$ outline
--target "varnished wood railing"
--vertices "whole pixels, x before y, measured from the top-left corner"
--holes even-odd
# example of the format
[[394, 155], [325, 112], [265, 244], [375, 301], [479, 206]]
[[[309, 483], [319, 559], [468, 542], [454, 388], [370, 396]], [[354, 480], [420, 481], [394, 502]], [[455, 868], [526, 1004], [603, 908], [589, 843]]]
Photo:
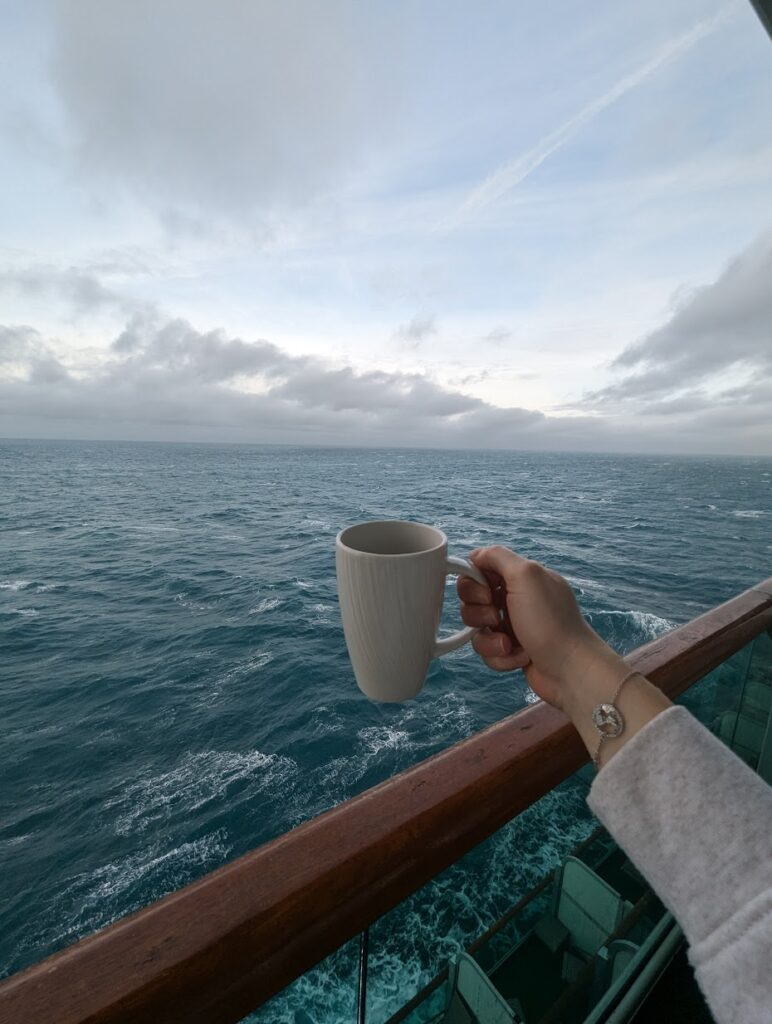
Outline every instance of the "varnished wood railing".
[[[435, 876], [575, 771], [588, 757], [575, 731], [563, 715], [546, 704], [537, 703], [321, 815], [159, 901], [6, 980], [0, 987], [1, 1024], [104, 1024], [236, 1022]], [[674, 698], [772, 624], [772, 583], [770, 579], [628, 655], [631, 664]]]

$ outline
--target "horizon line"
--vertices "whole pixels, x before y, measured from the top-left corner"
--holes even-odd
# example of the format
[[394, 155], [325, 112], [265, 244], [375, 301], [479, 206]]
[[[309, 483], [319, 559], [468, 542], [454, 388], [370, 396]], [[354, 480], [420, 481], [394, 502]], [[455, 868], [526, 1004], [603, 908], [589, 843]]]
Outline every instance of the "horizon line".
[[389, 451], [397, 449], [406, 451], [431, 452], [505, 453], [509, 454], [532, 455], [595, 456], [624, 457], [772, 460], [772, 454], [759, 454], [732, 452], [701, 452], [640, 450], [616, 451], [605, 449], [586, 449], [487, 447], [478, 446], [458, 447], [441, 445], [376, 444], [316, 443], [279, 441], [247, 441], [111, 438], [12, 437], [0, 436], [0, 443], [111, 444], [252, 447], [325, 449], [363, 451]]

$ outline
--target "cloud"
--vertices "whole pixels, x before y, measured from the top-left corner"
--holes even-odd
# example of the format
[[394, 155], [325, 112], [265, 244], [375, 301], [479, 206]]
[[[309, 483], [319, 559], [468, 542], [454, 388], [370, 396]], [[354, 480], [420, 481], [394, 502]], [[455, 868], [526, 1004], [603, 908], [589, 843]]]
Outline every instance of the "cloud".
[[621, 78], [602, 94], [591, 101], [565, 122], [544, 136], [532, 147], [492, 173], [473, 189], [444, 226], [450, 230], [472, 214], [490, 204], [518, 185], [551, 156], [575, 137], [582, 128], [619, 99], [642, 84], [662, 67], [688, 52], [700, 41], [714, 32], [726, 19], [733, 9], [729, 6], [721, 9], [711, 17], [703, 19], [687, 31], [662, 45], [644, 62]]
[[79, 314], [91, 313], [105, 308], [124, 309], [125, 301], [119, 294], [103, 285], [99, 278], [76, 267], [61, 268], [52, 265], [36, 265], [25, 268], [0, 270], [0, 290], [13, 291], [24, 297], [49, 297], [60, 298], [73, 307], [74, 311]]
[[24, 325], [8, 326], [0, 325], [0, 363], [6, 363], [27, 362], [33, 355], [43, 347], [43, 342], [39, 333], [32, 328]]
[[614, 369], [633, 369], [637, 371], [604, 389], [591, 394], [587, 400], [595, 405], [626, 400], [651, 403], [656, 401], [660, 410], [666, 409], [661, 399], [685, 389], [693, 390], [669, 404], [672, 410], [687, 411], [698, 403], [715, 402], [716, 398], [692, 389], [699, 385], [712, 383], [712, 392], [724, 393], [735, 401], [740, 393], [732, 386], [728, 391], [722, 381], [730, 381], [728, 374], [747, 373], [757, 382], [768, 380], [772, 371], [772, 233], [756, 240], [728, 264], [714, 282], [678, 296], [678, 305], [664, 324], [624, 350], [614, 361]]
[[349, 367], [337, 370], [327, 368], [317, 363], [310, 363], [295, 370], [284, 384], [274, 389], [272, 394], [301, 404], [306, 409], [355, 410], [368, 416], [391, 420], [407, 415], [414, 420], [445, 420], [462, 414], [477, 413], [485, 407], [485, 403], [462, 393], [444, 389], [421, 374], [391, 373], [376, 371], [357, 373]]
[[272, 343], [262, 340], [246, 342], [238, 338], [228, 338], [222, 330], [198, 332], [186, 321], [180, 318], [168, 319], [153, 312], [135, 314], [114, 341], [112, 347], [114, 353], [127, 354], [127, 358], [107, 365], [110, 373], [119, 367], [121, 374], [141, 377], [148, 373], [169, 373], [179, 383], [185, 381], [198, 381], [210, 383], [227, 383], [238, 377], [262, 376], [273, 378], [290, 372], [295, 365], [303, 364], [304, 360], [289, 356]]
[[103, 436], [113, 430], [143, 437], [168, 436], [170, 428], [183, 428], [198, 437], [236, 439], [376, 443], [483, 444], [515, 446], [529, 433], [542, 431], [547, 420], [540, 412], [497, 408], [477, 398], [443, 387], [422, 374], [379, 371], [358, 372], [350, 367], [333, 367], [314, 357], [291, 355], [267, 340], [248, 342], [219, 331], [200, 332], [183, 319], [170, 319], [153, 313], [133, 315], [112, 344], [109, 357], [87, 374], [71, 375], [55, 358], [38, 332], [26, 327], [0, 328], [0, 359], [8, 371], [0, 375], [0, 423], [28, 422], [31, 417], [58, 434], [76, 424], [90, 436]]
[[434, 315], [423, 316], [416, 314], [411, 320], [397, 328], [395, 332], [395, 337], [404, 343], [405, 348], [417, 349], [424, 340], [433, 335], [437, 335], [437, 326]]
[[497, 326], [484, 335], [482, 339], [484, 342], [488, 342], [495, 345], [500, 345], [511, 339], [513, 335], [511, 329], [503, 326]]
[[[213, 216], [238, 217], [281, 201], [305, 201], [354, 165], [366, 145], [381, 136], [396, 99], [395, 80], [386, 88], [371, 59], [381, 51], [367, 33], [382, 33], [384, 45], [392, 30], [382, 22], [377, 29], [362, 21], [357, 0], [329, 0], [319, 5], [290, 0], [274, 3], [245, 3], [240, 0], [170, 0], [161, 4], [149, 0], [66, 0], [55, 5], [56, 19], [51, 67], [54, 85], [68, 121], [73, 157], [86, 181], [97, 179], [149, 202], [173, 222], [203, 224]], [[396, 29], [388, 46], [395, 61], [401, 44]]]
[[33, 385], [45, 385], [65, 382], [69, 377], [68, 372], [51, 350], [40, 333], [33, 328], [25, 325], [9, 326], [0, 325], [0, 381], [5, 378], [13, 384], [25, 379]]
[[768, 412], [772, 398], [772, 385], [758, 381], [726, 390], [718, 402], [697, 389], [675, 402], [665, 399], [645, 410], [646, 415], [581, 413], [551, 417], [535, 410], [499, 407], [455, 388], [442, 386], [426, 374], [372, 370], [361, 372], [349, 366], [334, 366], [314, 356], [292, 355], [268, 340], [247, 341], [219, 330], [199, 331], [186, 320], [148, 310], [131, 315], [101, 361], [73, 371], [55, 355], [52, 345], [30, 325], [0, 326], [0, 435], [15, 436], [421, 446], [626, 451], [769, 452], [772, 445]]

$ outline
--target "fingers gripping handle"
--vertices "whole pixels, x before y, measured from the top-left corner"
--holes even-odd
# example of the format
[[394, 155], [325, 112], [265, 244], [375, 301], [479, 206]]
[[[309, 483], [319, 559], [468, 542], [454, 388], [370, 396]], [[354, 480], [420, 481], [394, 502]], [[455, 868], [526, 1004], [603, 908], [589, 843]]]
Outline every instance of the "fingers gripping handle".
[[[455, 650], [470, 640], [479, 631], [477, 627], [466, 627], [449, 636], [436, 639], [433, 656], [438, 657]], [[472, 564], [464, 559], [452, 556], [448, 556], [446, 560], [446, 574], [457, 574], [470, 577], [487, 588], [488, 582], [482, 573]]]

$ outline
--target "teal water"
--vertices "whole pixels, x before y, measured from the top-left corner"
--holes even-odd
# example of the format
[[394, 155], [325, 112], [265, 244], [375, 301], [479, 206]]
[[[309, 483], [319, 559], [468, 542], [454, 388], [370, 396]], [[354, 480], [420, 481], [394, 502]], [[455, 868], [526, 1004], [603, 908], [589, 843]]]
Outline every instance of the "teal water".
[[[333, 540], [338, 528], [366, 518], [399, 517], [424, 521], [444, 528], [456, 555], [491, 542], [508, 544], [567, 575], [592, 623], [618, 650], [627, 651], [770, 574], [772, 460], [104, 443], [0, 442], [0, 631], [2, 638], [0, 745], [0, 973], [11, 973], [521, 707], [530, 697], [522, 675], [489, 674], [467, 647], [435, 664], [420, 699], [403, 706], [372, 705], [357, 691], [348, 662], [336, 607]], [[570, 783], [373, 929], [372, 1020], [383, 1019], [464, 940], [477, 933], [508, 905], [513, 888], [536, 879], [589, 824], [580, 789]], [[352, 1018], [353, 958], [345, 950], [260, 1012], [258, 1020], [291, 1021], [300, 1005], [319, 1023]], [[444, 624], [459, 624], [455, 594], [449, 587]]]

